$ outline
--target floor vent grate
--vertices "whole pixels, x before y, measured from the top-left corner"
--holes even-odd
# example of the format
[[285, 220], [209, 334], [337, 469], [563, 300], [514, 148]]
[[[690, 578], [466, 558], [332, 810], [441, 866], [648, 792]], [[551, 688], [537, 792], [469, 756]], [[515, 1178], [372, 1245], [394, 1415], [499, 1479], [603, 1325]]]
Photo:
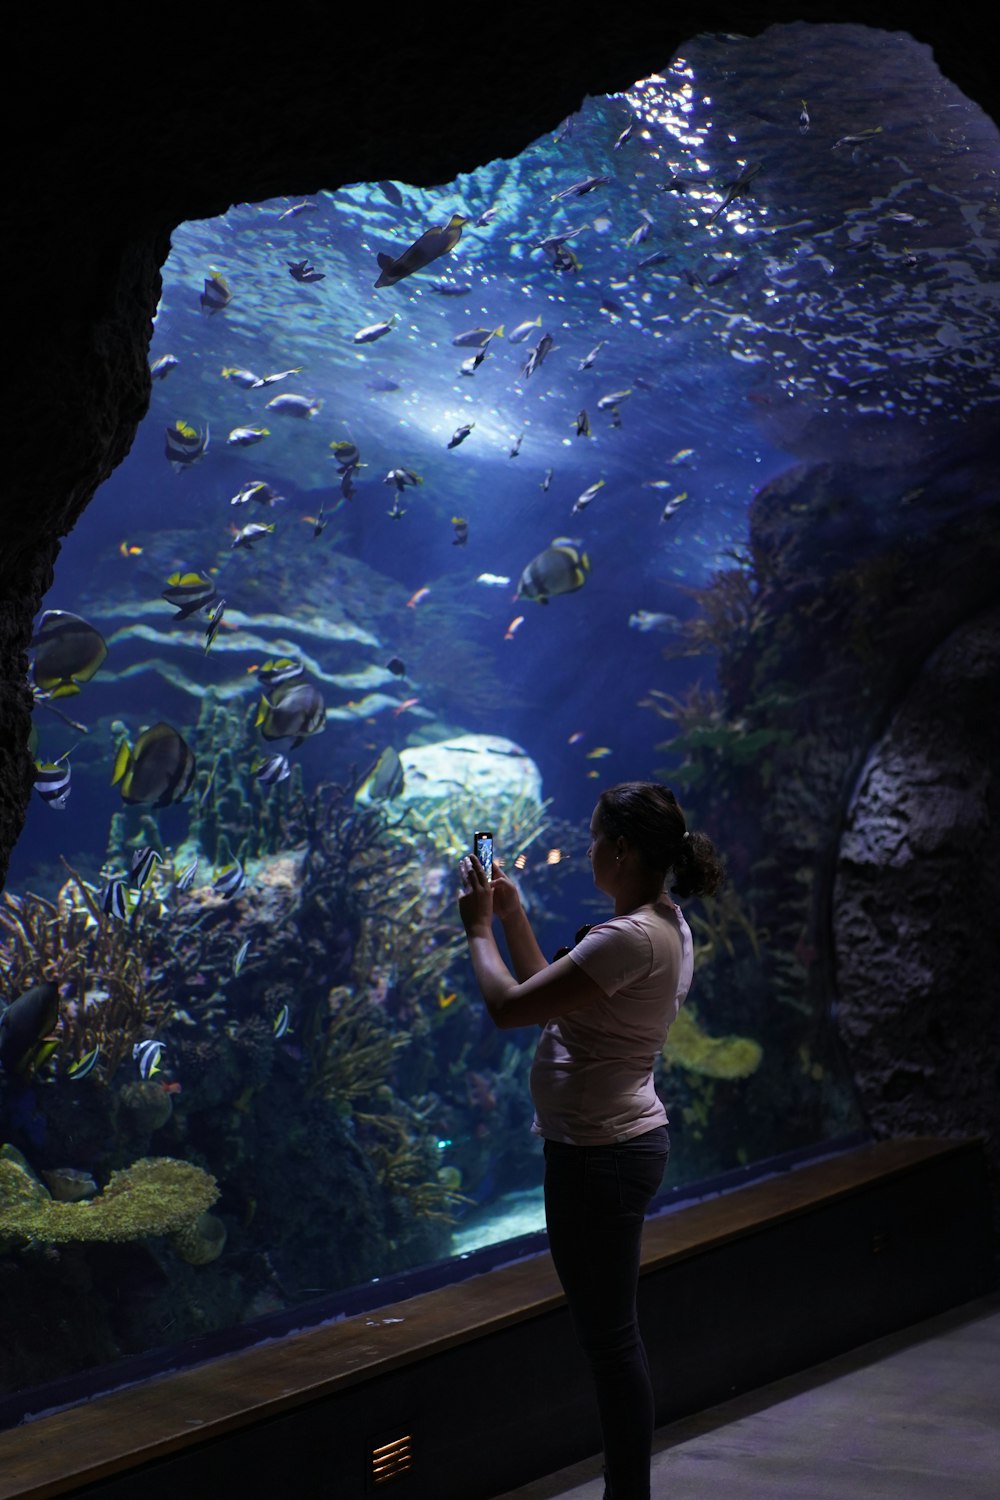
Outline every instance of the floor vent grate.
[[403, 1476], [413, 1470], [413, 1435], [408, 1433], [375, 1443], [371, 1449], [369, 1476], [369, 1492], [382, 1489], [384, 1485]]

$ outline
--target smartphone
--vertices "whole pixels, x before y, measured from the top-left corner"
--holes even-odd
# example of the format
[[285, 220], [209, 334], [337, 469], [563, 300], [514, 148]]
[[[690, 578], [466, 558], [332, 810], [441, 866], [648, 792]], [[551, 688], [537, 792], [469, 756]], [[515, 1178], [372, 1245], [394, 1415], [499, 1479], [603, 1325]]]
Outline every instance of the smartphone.
[[476, 831], [474, 835], [473, 848], [474, 853], [484, 868], [487, 878], [493, 880], [493, 831]]

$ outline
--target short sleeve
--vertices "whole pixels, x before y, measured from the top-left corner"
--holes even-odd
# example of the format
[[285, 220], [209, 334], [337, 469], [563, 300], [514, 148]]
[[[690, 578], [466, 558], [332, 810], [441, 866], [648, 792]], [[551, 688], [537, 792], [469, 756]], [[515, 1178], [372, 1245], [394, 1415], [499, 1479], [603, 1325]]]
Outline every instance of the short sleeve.
[[641, 924], [623, 919], [594, 926], [568, 955], [574, 962], [609, 998], [620, 990], [646, 978], [651, 971], [653, 963], [653, 948], [648, 934]]

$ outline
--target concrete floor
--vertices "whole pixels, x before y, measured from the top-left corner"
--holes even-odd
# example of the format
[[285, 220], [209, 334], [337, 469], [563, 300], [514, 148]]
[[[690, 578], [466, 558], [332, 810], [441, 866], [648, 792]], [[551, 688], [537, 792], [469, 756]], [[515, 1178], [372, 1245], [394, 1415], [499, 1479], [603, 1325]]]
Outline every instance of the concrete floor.
[[[656, 1432], [652, 1468], [652, 1500], [870, 1500], [997, 1500], [1000, 1495], [1000, 1294], [994, 1294]], [[592, 1459], [508, 1493], [496, 1500], [602, 1500], [600, 1459]]]

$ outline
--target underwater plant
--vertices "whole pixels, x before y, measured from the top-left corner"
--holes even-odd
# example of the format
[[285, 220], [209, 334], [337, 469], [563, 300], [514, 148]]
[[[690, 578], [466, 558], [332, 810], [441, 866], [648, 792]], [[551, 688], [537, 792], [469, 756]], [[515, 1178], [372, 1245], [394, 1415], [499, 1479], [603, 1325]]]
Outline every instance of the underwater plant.
[[663, 1058], [668, 1067], [673, 1066], [711, 1078], [728, 1080], [746, 1078], [758, 1069], [763, 1058], [763, 1047], [752, 1038], [735, 1035], [712, 1037], [701, 1028], [696, 1010], [688, 1003], [680, 1011], [671, 1026], [668, 1039], [663, 1049]]

